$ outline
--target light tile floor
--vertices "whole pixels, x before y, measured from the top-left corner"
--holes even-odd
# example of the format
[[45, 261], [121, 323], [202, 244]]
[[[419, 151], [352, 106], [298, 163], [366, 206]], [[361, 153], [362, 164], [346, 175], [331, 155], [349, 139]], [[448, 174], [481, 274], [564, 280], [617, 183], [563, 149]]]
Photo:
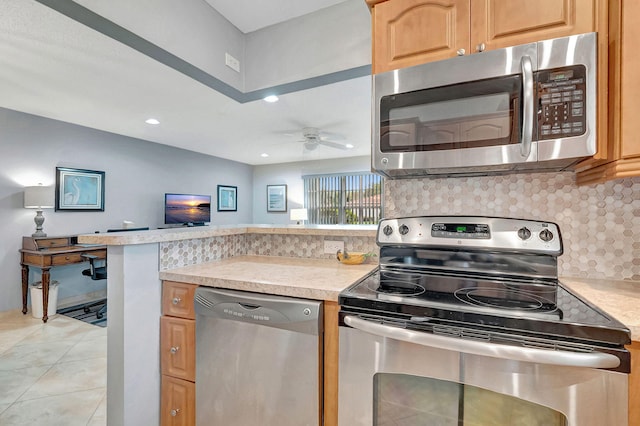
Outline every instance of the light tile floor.
[[33, 318], [31, 314], [23, 315], [20, 310], [0, 312], [0, 426], [106, 426], [106, 328], [91, 325], [65, 316], [57, 315], [44, 324], [40, 319]]

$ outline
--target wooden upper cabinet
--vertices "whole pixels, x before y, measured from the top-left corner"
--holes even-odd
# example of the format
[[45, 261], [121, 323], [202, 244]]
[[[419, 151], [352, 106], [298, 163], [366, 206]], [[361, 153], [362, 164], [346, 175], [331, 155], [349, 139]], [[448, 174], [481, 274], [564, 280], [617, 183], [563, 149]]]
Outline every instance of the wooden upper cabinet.
[[378, 73], [457, 56], [462, 48], [465, 54], [472, 54], [484, 50], [495, 49], [548, 39], [589, 32], [597, 30], [596, 21], [596, 0], [385, 0], [366, 0], [372, 10], [373, 42], [373, 72]]
[[[600, 53], [608, 49], [607, 66], [608, 75], [607, 98], [599, 101], [599, 106], [608, 105], [608, 118], [606, 124], [606, 155], [597, 161], [587, 161], [579, 165], [576, 181], [579, 185], [601, 183], [609, 180], [640, 176], [640, 121], [637, 116], [640, 111], [640, 85], [637, 76], [640, 72], [640, 58], [636, 51], [637, 42], [640, 37], [640, 27], [637, 22], [640, 17], [640, 2], [634, 1], [611, 0], [602, 3], [608, 6], [608, 43], [603, 47], [599, 41]], [[601, 65], [600, 72], [605, 68]]]
[[618, 107], [621, 113], [618, 146], [619, 154], [618, 158], [625, 160], [635, 159], [631, 166], [637, 176], [640, 165], [638, 158], [640, 154], [640, 121], [638, 117], [640, 110], [640, 82], [638, 78], [640, 71], [640, 58], [638, 54], [636, 45], [640, 39], [640, 27], [638, 19], [640, 18], [640, 2], [636, 1], [622, 3], [620, 23], [622, 36], [620, 37], [618, 58], [620, 62], [618, 67], [621, 71], [618, 76], [620, 82], [615, 94], [620, 103]]
[[595, 0], [471, 0], [471, 47], [474, 52], [479, 51], [479, 45], [484, 44], [485, 50], [501, 48], [543, 40], [590, 32], [596, 30], [595, 19]]
[[389, 0], [375, 5], [372, 10], [373, 40], [373, 72], [377, 73], [456, 56], [459, 49], [463, 49], [468, 53], [469, 45], [469, 0]]

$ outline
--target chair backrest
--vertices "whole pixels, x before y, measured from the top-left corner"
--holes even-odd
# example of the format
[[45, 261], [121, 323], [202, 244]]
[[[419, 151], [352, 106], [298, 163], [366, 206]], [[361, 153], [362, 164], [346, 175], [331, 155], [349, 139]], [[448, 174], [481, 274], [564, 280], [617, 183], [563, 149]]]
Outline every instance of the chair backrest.
[[[82, 271], [82, 275], [89, 276], [93, 280], [103, 280], [107, 278], [106, 258], [102, 259], [92, 255], [83, 254], [82, 257], [88, 260], [90, 264], [90, 268]], [[95, 263], [100, 261], [104, 261], [104, 266], [97, 266]]]

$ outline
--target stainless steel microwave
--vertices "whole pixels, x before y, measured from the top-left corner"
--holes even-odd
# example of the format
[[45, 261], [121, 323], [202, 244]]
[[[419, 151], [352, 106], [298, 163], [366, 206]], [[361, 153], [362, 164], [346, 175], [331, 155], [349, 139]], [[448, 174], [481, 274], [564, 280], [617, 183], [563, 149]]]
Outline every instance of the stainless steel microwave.
[[596, 153], [596, 81], [597, 33], [587, 33], [458, 57], [373, 75], [373, 134], [372, 169], [378, 173], [394, 178], [435, 175], [476, 175], [531, 170], [563, 170]]

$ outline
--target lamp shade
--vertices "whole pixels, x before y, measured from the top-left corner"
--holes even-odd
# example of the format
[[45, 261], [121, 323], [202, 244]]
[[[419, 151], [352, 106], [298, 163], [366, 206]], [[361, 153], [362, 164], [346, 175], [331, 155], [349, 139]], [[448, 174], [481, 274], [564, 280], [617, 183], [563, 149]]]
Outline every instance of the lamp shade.
[[308, 218], [308, 214], [307, 209], [303, 208], [299, 208], [301, 209], [291, 209], [290, 214], [290, 218], [292, 221], [296, 221], [307, 220]]
[[24, 208], [35, 208], [39, 209], [48, 208], [54, 208], [54, 193], [52, 187], [48, 186], [31, 186], [29, 187], [25, 187], [24, 192]]

